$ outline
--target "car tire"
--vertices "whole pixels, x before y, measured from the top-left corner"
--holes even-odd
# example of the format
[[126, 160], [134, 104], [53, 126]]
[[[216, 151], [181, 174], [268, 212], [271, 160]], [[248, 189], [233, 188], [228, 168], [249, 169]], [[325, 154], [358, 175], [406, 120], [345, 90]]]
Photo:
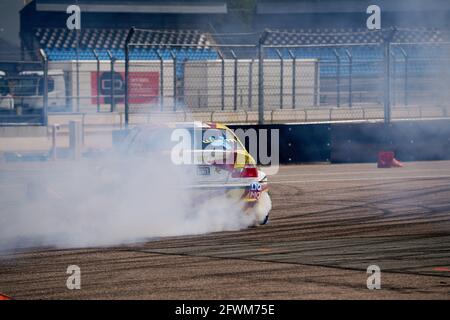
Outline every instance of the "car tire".
[[264, 225], [268, 223], [269, 219], [269, 214], [272, 207], [272, 204], [270, 196], [267, 192], [263, 192], [260, 197], [258, 201], [253, 208], [253, 212], [255, 219], [255, 225]]
[[267, 214], [265, 218], [260, 224], [260, 225], [264, 225], [268, 224], [269, 220], [269, 214]]

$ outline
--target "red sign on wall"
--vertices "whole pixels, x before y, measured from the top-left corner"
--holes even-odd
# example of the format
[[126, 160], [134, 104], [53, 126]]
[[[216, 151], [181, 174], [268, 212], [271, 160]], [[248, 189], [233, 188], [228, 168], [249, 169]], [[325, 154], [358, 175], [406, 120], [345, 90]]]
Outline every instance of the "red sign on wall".
[[[159, 72], [129, 72], [129, 100], [131, 104], [144, 104], [157, 102], [160, 94], [160, 77]], [[124, 103], [125, 85], [125, 72], [114, 72], [113, 77], [111, 77], [111, 72], [99, 72], [99, 80], [96, 72], [91, 72], [91, 102], [96, 105], [97, 101], [97, 96], [100, 96], [100, 104], [106, 104], [111, 103], [111, 84], [114, 83], [114, 97], [117, 103]]]

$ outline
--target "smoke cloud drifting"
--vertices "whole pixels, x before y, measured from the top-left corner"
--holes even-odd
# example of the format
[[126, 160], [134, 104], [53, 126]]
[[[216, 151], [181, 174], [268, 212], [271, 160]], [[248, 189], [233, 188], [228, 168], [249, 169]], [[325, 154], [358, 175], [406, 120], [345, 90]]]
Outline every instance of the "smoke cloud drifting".
[[[4, 193], [1, 200], [2, 206], [0, 217], [0, 251], [33, 246], [80, 247], [124, 244], [159, 237], [201, 234], [229, 230], [237, 230], [245, 228], [252, 224], [252, 218], [243, 213], [241, 205], [233, 202], [224, 196], [212, 198], [208, 190], [198, 191], [184, 187], [193, 183], [193, 176], [191, 171], [182, 166], [174, 166], [167, 157], [154, 156], [150, 157], [131, 158], [120, 155], [115, 155], [104, 159], [58, 162], [47, 162], [39, 165], [30, 173], [22, 173], [19, 180], [20, 188], [14, 193], [18, 200], [4, 199], [9, 195]], [[196, 201], [198, 196], [209, 200], [205, 202]], [[29, 164], [19, 164], [26, 169]]]

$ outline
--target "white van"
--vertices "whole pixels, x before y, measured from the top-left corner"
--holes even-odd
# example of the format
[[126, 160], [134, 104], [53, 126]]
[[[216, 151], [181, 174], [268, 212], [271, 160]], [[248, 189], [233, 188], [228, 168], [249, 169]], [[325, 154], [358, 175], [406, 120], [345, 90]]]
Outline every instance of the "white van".
[[[43, 71], [24, 71], [19, 73], [19, 75], [14, 77], [8, 77], [8, 81], [12, 96], [14, 97], [14, 104], [16, 109], [20, 108], [23, 110], [34, 110], [43, 108], [44, 98], [44, 75]], [[64, 74], [63, 70], [48, 70], [48, 104], [49, 110], [64, 109], [66, 105], [66, 92]]]
[[14, 100], [9, 91], [9, 88], [8, 81], [6, 78], [6, 74], [4, 71], [0, 71], [0, 110], [5, 111], [9, 111], [14, 110]]

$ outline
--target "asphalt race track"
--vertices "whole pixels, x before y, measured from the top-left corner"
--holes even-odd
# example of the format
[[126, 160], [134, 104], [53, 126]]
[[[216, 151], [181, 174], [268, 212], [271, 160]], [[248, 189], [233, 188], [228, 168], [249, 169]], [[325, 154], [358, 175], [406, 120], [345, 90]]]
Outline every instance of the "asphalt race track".
[[[18, 299], [256, 299], [388, 299], [450, 299], [450, 162], [406, 163], [405, 168], [377, 169], [375, 164], [330, 165], [326, 164], [283, 166], [277, 175], [270, 178], [273, 207], [270, 225], [241, 231], [161, 239], [119, 247], [78, 249], [33, 248], [0, 258], [0, 292]], [[67, 267], [73, 264], [80, 266], [82, 275], [81, 291], [66, 289]], [[381, 268], [381, 290], [367, 290], [367, 266], [376, 264]], [[0, 164], [1, 187], [6, 188], [8, 174], [20, 169], [20, 165]]]

